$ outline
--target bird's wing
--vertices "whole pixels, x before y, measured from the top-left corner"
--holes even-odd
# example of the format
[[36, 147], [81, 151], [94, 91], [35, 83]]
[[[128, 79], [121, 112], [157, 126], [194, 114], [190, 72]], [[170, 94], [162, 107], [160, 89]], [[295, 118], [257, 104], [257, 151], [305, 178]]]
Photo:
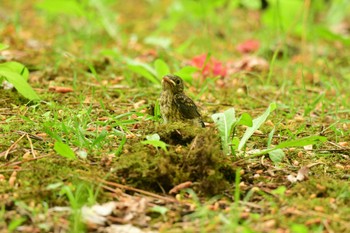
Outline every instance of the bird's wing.
[[193, 101], [190, 98], [183, 94], [176, 94], [174, 97], [174, 102], [177, 107], [178, 107], [179, 111], [183, 117], [187, 119], [191, 119], [195, 118], [200, 117], [197, 107]]

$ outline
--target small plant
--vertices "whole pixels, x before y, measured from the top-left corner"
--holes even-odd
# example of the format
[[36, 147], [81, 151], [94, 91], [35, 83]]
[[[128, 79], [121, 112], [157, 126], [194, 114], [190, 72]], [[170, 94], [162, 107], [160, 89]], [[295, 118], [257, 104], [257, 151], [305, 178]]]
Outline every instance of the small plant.
[[159, 147], [165, 151], [167, 152], [167, 144], [164, 142], [160, 140], [160, 136], [158, 134], [154, 134], [152, 135], [147, 135], [146, 138], [147, 140], [140, 142], [143, 144], [147, 145], [151, 145], [157, 148]]
[[[236, 151], [242, 151], [246, 143], [253, 134], [266, 120], [270, 113], [276, 109], [276, 104], [272, 102], [262, 115], [252, 120], [251, 116], [246, 113], [242, 114], [237, 120], [235, 117], [235, 112], [233, 108], [228, 109], [223, 113], [217, 113], [212, 115], [212, 119], [213, 119], [219, 131], [221, 139], [223, 150], [225, 154], [235, 154]], [[282, 149], [289, 147], [300, 147], [308, 145], [312, 145], [320, 142], [324, 142], [327, 140], [326, 137], [318, 136], [312, 136], [306, 137], [299, 139], [286, 141], [279, 144], [275, 146], [271, 146], [271, 141], [274, 131], [273, 129], [269, 135], [268, 148], [256, 153], [252, 156], [256, 156], [264, 154], [269, 154], [271, 160], [276, 163], [281, 162], [285, 155]], [[241, 139], [234, 136], [235, 127], [239, 125], [244, 125], [249, 126]]]
[[[160, 84], [162, 77], [166, 75], [171, 73], [170, 70], [169, 66], [166, 64], [164, 60], [160, 59], [156, 59], [153, 65], [154, 66], [152, 66], [148, 64], [137, 61], [130, 59], [127, 58], [126, 61], [128, 65], [128, 69], [133, 72], [138, 74], [147, 79], [151, 82], [155, 84]], [[179, 76], [185, 80], [187, 82], [191, 82], [192, 80], [192, 75], [196, 70], [197, 72], [197, 68], [189, 66], [185, 66], [180, 70], [179, 71], [174, 73], [174, 74]]]
[[[22, 64], [17, 62], [10, 62], [0, 63], [0, 83], [2, 83], [6, 81], [10, 83], [15, 87], [18, 92], [26, 98], [32, 101], [40, 99], [38, 95], [37, 94], [27, 82], [28, 81], [29, 73], [28, 69]], [[0, 51], [8, 48], [9, 47], [5, 45], [0, 43]]]

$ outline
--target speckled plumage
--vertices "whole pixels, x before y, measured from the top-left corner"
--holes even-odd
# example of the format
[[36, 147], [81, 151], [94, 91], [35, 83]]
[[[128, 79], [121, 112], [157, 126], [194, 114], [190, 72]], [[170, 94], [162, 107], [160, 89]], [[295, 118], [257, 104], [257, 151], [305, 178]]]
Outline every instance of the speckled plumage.
[[184, 94], [184, 87], [183, 80], [179, 77], [175, 75], [167, 75], [163, 77], [162, 84], [163, 89], [159, 100], [160, 104], [160, 109], [161, 113], [164, 123], [177, 122], [185, 122], [190, 123], [196, 126], [204, 127], [204, 123], [201, 119], [198, 109], [193, 100]]

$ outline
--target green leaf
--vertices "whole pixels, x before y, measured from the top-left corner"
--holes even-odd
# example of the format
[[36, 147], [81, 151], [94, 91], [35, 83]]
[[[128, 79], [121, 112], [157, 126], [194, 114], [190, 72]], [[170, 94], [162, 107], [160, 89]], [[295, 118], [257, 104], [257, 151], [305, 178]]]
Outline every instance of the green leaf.
[[269, 134], [268, 136], [267, 147], [268, 148], [270, 148], [272, 141], [275, 130], [275, 128], [273, 128]]
[[306, 137], [299, 139], [288, 141], [283, 142], [274, 147], [274, 149], [280, 149], [290, 147], [301, 147], [309, 145], [313, 145], [320, 142], [324, 142], [327, 141], [327, 138], [322, 136], [308, 136], [310, 137]]
[[83, 8], [82, 9], [83, 4], [81, 4], [77, 1], [73, 0], [64, 0], [66, 1], [58, 0], [43, 0], [36, 4], [36, 5], [39, 9], [43, 10], [50, 14], [55, 15], [60, 15], [62, 14], [76, 16], [84, 16], [85, 12]]
[[248, 140], [252, 135], [266, 120], [270, 113], [276, 109], [276, 103], [271, 103], [267, 109], [262, 115], [257, 118], [253, 120], [253, 125], [247, 129], [240, 142], [238, 148], [238, 150], [241, 150], [244, 146]]
[[231, 142], [232, 148], [236, 150], [238, 149], [238, 146], [240, 141], [238, 137], [233, 137], [232, 141]]
[[250, 127], [253, 125], [252, 117], [247, 113], [243, 113], [239, 118], [236, 123], [236, 125], [244, 125]]
[[182, 68], [182, 69], [175, 73], [175, 75], [177, 75], [181, 77], [181, 78], [187, 82], [191, 83], [193, 78], [192, 76], [197, 70], [198, 72], [198, 68], [191, 66], [186, 66]]
[[325, 95], [326, 94], [322, 93], [310, 104], [306, 104], [306, 106], [304, 112], [304, 116], [307, 116], [315, 109], [319, 102], [323, 100]]
[[21, 94], [26, 98], [30, 100], [37, 100], [41, 99], [39, 97], [29, 84], [26, 82], [25, 78], [18, 74], [12, 71], [9, 71], [0, 69], [0, 76], [4, 76], [6, 80], [12, 84], [13, 84], [17, 91]]
[[108, 134], [106, 130], [103, 130], [94, 140], [92, 143], [92, 146], [95, 146], [102, 142], [107, 136]]
[[157, 74], [158, 79], [161, 80], [163, 76], [168, 75], [166, 74], [170, 74], [170, 70], [167, 64], [161, 59], [157, 59], [154, 64], [155, 69]]
[[144, 77], [153, 83], [158, 84], [160, 84], [160, 79], [157, 79], [157, 75], [156, 71], [153, 67], [148, 64], [130, 59], [129, 58], [125, 58], [124, 60], [128, 65], [129, 70], [130, 70]]
[[150, 65], [146, 63], [135, 60], [128, 58], [124, 58], [124, 61], [129, 65], [138, 66], [142, 67], [146, 70], [151, 74], [154, 76], [156, 76], [157, 75], [155, 69]]
[[234, 108], [230, 108], [223, 113], [216, 113], [211, 116], [211, 117], [218, 128], [222, 143], [223, 149], [225, 154], [229, 154], [230, 152], [229, 147], [229, 143], [233, 125], [236, 121]]
[[285, 154], [282, 149], [277, 149], [273, 150], [269, 152], [268, 153], [270, 158], [274, 163], [278, 163], [282, 162], [282, 161], [285, 156]]
[[22, 64], [17, 62], [11, 61], [12, 62], [8, 62], [0, 64], [0, 71], [3, 70], [11, 71], [19, 74], [27, 81], [29, 77], [29, 72], [27, 68]]
[[147, 79], [153, 83], [158, 84], [160, 84], [160, 81], [147, 70], [143, 67], [134, 65], [128, 65], [128, 68], [132, 71], [142, 76]]
[[14, 218], [13, 218], [10, 222], [8, 226], [8, 231], [11, 232], [15, 231], [18, 227], [22, 225], [22, 223], [23, 223], [28, 219], [24, 217], [16, 217]]
[[161, 141], [160, 140], [160, 136], [157, 134], [153, 134], [151, 135], [147, 135], [146, 138], [148, 140], [142, 141], [141, 142], [141, 143], [147, 145], [145, 144], [151, 145], [157, 148], [159, 147], [165, 151], [167, 151], [167, 144], [165, 142]]
[[5, 44], [0, 43], [0, 51], [4, 50], [8, 48], [9, 48], [9, 46]]
[[309, 145], [313, 145], [318, 143], [322, 143], [328, 140], [326, 139], [328, 138], [321, 136], [308, 136], [310, 137], [306, 137], [294, 140], [288, 141], [283, 142], [279, 144], [273, 148], [269, 148], [265, 150], [259, 152], [253, 155], [254, 156], [256, 156], [264, 154], [269, 153], [272, 151], [285, 148], [292, 147], [301, 147]]
[[76, 159], [76, 157], [74, 151], [67, 145], [62, 142], [58, 141], [56, 141], [54, 145], [54, 150], [60, 155], [67, 158], [72, 159]]

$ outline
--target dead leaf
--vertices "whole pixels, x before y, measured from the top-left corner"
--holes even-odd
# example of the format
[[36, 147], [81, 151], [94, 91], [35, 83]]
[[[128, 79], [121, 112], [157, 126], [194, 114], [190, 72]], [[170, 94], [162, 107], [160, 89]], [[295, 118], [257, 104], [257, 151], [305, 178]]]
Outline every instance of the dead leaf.
[[229, 74], [233, 74], [237, 73], [241, 71], [249, 71], [247, 72], [254, 71], [261, 72], [270, 70], [269, 69], [269, 63], [263, 58], [255, 56], [246, 56], [241, 59], [241, 60], [233, 62], [228, 62], [227, 66], [228, 68], [227, 73]]
[[16, 170], [15, 172], [14, 170], [9, 179], [9, 184], [12, 188], [15, 184], [17, 174]]
[[49, 87], [49, 91], [59, 93], [66, 93], [73, 92], [73, 89], [69, 87], [54, 86], [50, 86], [52, 87]]
[[313, 150], [313, 145], [307, 145], [303, 147], [305, 150], [309, 150], [309, 151]]
[[114, 224], [110, 226], [105, 228], [104, 231], [104, 232], [109, 233], [151, 233], [155, 231], [145, 231], [141, 229], [130, 224], [120, 225]]
[[192, 182], [191, 181], [187, 181], [187, 182], [182, 183], [176, 186], [169, 191], [169, 194], [176, 194], [183, 189], [188, 188], [192, 186]]
[[295, 176], [291, 174], [287, 176], [287, 180], [288, 180], [292, 183], [294, 183], [298, 181], [302, 181], [306, 179], [308, 179], [309, 168], [308, 166], [304, 166], [300, 168], [296, 177]]
[[306, 166], [304, 166], [300, 168], [297, 175], [297, 180], [299, 181], [303, 181], [303, 180], [308, 178], [309, 168]]
[[137, 109], [139, 108], [146, 103], [146, 100], [141, 100], [133, 104], [134, 108]]
[[338, 146], [339, 145], [343, 147], [348, 147], [349, 145], [349, 143], [347, 142], [338, 142]]
[[111, 215], [113, 211], [116, 207], [117, 206], [117, 202], [108, 202], [106, 203], [101, 205], [97, 204], [91, 207], [85, 206], [82, 207], [82, 216], [85, 222], [89, 223], [90, 224], [104, 225], [107, 220], [106, 216]]

